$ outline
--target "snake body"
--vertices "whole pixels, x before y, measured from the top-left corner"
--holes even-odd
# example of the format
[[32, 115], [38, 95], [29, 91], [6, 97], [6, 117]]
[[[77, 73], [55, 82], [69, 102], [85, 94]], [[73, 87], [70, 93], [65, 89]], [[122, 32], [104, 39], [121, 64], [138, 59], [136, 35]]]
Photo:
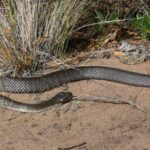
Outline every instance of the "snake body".
[[[142, 74], [128, 71], [114, 68], [106, 67], [90, 66], [86, 66], [88, 67], [79, 67], [75, 69], [69, 69], [57, 71], [53, 73], [39, 77], [27, 78], [19, 78], [1, 77], [0, 82], [0, 91], [16, 93], [36, 93], [46, 91], [63, 85], [72, 82], [74, 82], [82, 80], [89, 80], [93, 79], [100, 80], [105, 80], [120, 83], [134, 86], [145, 87], [150, 87], [150, 75]], [[26, 112], [37, 112], [42, 111], [57, 103], [66, 103], [71, 96], [71, 93], [58, 93], [57, 95], [47, 102], [45, 103], [32, 104], [28, 104], [17, 102], [7, 98], [8, 97], [0, 97], [0, 107], [6, 108], [19, 111]], [[64, 96], [64, 100], [63, 102], [63, 98]]]
[[1, 96], [0, 97], [0, 107], [3, 108], [12, 110], [16, 111], [25, 112], [31, 112], [33, 113], [42, 112], [46, 110], [51, 108], [53, 106], [59, 104], [64, 104], [70, 101], [73, 96], [72, 97], [72, 93], [68, 92], [61, 92], [57, 94], [52, 98], [52, 99], [44, 101], [45, 102], [41, 102], [36, 104], [29, 104], [16, 101], [13, 100], [7, 97]]

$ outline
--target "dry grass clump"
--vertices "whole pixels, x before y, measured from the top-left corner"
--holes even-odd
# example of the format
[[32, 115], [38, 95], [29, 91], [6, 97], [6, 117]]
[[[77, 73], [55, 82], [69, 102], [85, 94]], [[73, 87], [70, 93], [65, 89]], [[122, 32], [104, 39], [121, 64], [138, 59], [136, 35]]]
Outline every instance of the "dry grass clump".
[[19, 74], [23, 74], [27, 75], [27, 69], [31, 74], [32, 70], [34, 72], [42, 63], [42, 65], [49, 59], [53, 56], [60, 56], [65, 50], [66, 45], [70, 35], [71, 35], [73, 29], [85, 8], [87, 0], [2, 0], [6, 13], [0, 13], [0, 64], [1, 74], [10, 74], [14, 76]]

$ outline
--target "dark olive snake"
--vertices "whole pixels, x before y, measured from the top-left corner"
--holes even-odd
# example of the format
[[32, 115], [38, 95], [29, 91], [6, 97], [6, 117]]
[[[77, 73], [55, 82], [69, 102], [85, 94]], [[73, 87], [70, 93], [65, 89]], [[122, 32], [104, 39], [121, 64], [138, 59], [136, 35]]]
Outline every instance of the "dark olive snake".
[[[90, 66], [86, 66], [88, 67], [79, 67], [75, 69], [70, 69], [62, 70], [46, 75], [40, 77], [26, 78], [19, 78], [1, 77], [0, 82], [0, 91], [15, 93], [36, 93], [50, 90], [68, 83], [83, 80], [88, 80], [92, 79], [101, 80], [105, 80], [120, 83], [134, 86], [145, 87], [150, 87], [150, 75], [142, 74], [123, 70], [114, 68], [106, 67]], [[15, 101], [10, 99], [6, 97], [0, 96], [0, 107], [18, 111], [25, 112], [40, 112], [45, 110], [56, 104], [63, 104], [68, 102], [72, 98], [72, 94], [69, 92], [62, 92], [60, 93], [59, 93], [51, 99], [50, 100], [35, 104], [28, 104]]]

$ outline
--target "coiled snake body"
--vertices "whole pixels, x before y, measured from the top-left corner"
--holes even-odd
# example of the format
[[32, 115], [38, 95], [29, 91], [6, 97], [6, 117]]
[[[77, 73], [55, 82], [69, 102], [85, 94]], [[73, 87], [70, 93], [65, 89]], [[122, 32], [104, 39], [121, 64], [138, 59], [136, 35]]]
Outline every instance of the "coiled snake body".
[[[68, 83], [83, 80], [97, 79], [98, 80], [105, 80], [129, 85], [145, 87], [150, 87], [150, 75], [143, 74], [132, 72], [127, 71], [119, 69], [107, 67], [102, 67], [92, 66], [90, 67], [79, 67], [75, 69], [68, 69], [55, 72], [41, 77], [27, 78], [17, 78], [1, 77], [0, 82], [0, 91], [10, 92], [15, 93], [36, 93], [46, 91], [62, 85]], [[54, 97], [50, 100], [41, 103], [35, 104], [27, 104], [14, 101], [6, 97], [0, 96], [0, 107], [6, 108], [19, 111], [26, 112], [39, 112], [45, 110], [49, 108], [53, 105], [60, 103], [64, 103], [68, 102], [71, 98], [72, 94], [68, 92], [63, 92], [59, 93]]]

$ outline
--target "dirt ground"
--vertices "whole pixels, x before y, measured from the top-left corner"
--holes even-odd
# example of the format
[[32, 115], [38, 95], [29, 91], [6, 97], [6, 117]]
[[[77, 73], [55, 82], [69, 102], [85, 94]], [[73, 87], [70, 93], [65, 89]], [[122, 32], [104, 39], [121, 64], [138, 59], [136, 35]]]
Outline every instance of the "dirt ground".
[[[74, 101], [47, 111], [42, 113], [35, 114], [25, 113], [20, 113], [2, 109], [0, 109], [0, 149], [5, 150], [150, 150], [150, 114], [141, 111], [129, 105], [122, 104], [102, 103], [92, 101], [88, 101]], [[76, 96], [88, 95], [92, 96], [105, 96], [126, 99], [137, 104], [148, 112], [150, 113], [150, 89], [119, 84], [106, 81], [101, 81], [94, 80], [90, 81], [84, 81], [68, 84], [69, 90]], [[92, 60], [85, 65], [109, 66], [143, 73], [150, 74], [150, 62], [145, 62], [141, 64], [133, 65], [125, 65], [118, 62], [115, 58], [107, 59], [102, 59], [99, 58]], [[37, 102], [42, 99], [49, 98], [56, 93], [64, 89], [63, 87], [61, 88], [39, 94], [34, 94], [30, 95], [26, 94], [22, 95], [14, 95], [6, 94], [6, 95], [19, 101], [30, 102]]]

